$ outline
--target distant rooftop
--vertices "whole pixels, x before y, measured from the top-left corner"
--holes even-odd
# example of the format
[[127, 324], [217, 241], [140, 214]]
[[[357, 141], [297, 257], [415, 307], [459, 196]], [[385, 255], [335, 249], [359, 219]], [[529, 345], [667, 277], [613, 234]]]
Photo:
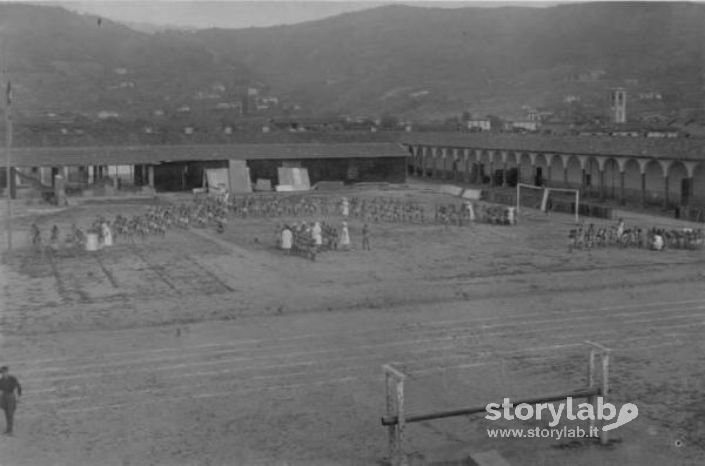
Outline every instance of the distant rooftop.
[[[14, 166], [27, 167], [65, 165], [64, 166], [151, 164], [186, 161], [200, 161], [269, 159], [290, 160], [321, 158], [359, 158], [404, 157], [409, 154], [399, 143], [372, 143], [319, 143], [259, 144], [177, 145], [106, 146], [17, 148], [12, 151]], [[6, 158], [4, 152], [0, 159], [4, 167]]]

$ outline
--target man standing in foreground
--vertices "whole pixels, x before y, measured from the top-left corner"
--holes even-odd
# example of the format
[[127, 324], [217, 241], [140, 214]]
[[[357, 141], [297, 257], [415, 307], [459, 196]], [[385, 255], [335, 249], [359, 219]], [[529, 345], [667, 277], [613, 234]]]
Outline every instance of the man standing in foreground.
[[21, 396], [22, 392], [21, 386], [18, 381], [13, 375], [9, 374], [9, 369], [6, 365], [0, 368], [0, 408], [4, 411], [6, 422], [6, 429], [4, 433], [7, 435], [12, 435], [13, 431], [14, 413], [16, 409], [17, 401], [15, 394], [15, 389], [17, 392], [17, 396]]

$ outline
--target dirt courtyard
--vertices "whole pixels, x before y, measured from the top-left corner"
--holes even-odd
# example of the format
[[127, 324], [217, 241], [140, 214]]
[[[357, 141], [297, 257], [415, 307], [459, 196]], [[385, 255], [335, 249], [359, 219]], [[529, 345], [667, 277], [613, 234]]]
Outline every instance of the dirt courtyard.
[[[491, 422], [478, 415], [408, 425], [408, 452], [422, 465], [461, 453], [496, 450], [512, 465], [705, 465], [705, 250], [648, 250], [608, 248], [568, 252], [567, 233], [573, 221], [569, 215], [528, 213], [516, 226], [477, 224], [467, 227], [380, 223], [371, 225], [372, 251], [361, 251], [361, 222], [350, 220], [353, 250], [321, 253], [315, 262], [283, 254], [274, 247], [275, 227], [287, 219], [231, 218], [223, 235], [211, 229], [170, 230], [164, 239], [154, 237], [133, 243], [118, 240], [114, 247], [91, 253], [64, 250], [42, 255], [27, 245], [29, 226], [36, 221], [45, 232], [56, 223], [64, 234], [74, 222], [85, 228], [96, 216], [141, 213], [151, 204], [176, 202], [187, 198], [163, 196], [157, 201], [89, 203], [58, 211], [24, 211], [15, 223], [15, 251], [1, 261], [0, 363], [9, 365], [25, 389], [18, 408], [14, 437], [0, 437], [1, 466], [98, 465], [380, 465], [387, 455], [386, 429], [380, 425], [385, 403], [382, 364], [393, 363], [411, 375], [406, 387], [409, 413], [458, 408], [579, 388], [585, 384], [586, 339], [614, 348], [611, 401], [638, 405], [639, 418], [612, 432], [613, 443], [605, 448], [589, 440], [488, 438], [487, 427], [534, 427], [537, 421]], [[451, 198], [416, 188], [385, 191], [355, 191], [352, 196], [412, 198], [427, 205], [456, 202]], [[325, 219], [337, 224], [343, 219], [333, 215]]]

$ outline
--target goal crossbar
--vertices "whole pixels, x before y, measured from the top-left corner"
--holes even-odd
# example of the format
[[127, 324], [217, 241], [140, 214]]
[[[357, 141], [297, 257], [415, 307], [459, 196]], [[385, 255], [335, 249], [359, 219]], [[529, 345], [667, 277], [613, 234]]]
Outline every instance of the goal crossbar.
[[516, 187], [517, 191], [516, 196], [516, 210], [517, 214], [520, 212], [521, 188], [525, 188], [537, 191], [542, 191], [542, 201], [540, 210], [547, 211], [547, 207], [548, 197], [551, 191], [556, 192], [560, 192], [573, 193], [575, 196], [575, 220], [577, 224], [579, 221], [579, 211], [580, 191], [577, 189], [536, 186], [522, 183], [517, 183]]

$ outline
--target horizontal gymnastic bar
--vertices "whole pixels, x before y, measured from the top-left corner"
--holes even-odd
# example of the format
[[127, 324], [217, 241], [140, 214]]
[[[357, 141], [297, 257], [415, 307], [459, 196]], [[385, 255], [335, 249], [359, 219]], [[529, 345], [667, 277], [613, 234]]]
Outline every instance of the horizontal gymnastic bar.
[[[601, 390], [598, 386], [593, 388], [587, 388], [571, 392], [513, 401], [513, 405], [524, 404], [537, 404], [562, 400], [568, 397], [577, 398], [587, 398], [600, 395]], [[476, 414], [486, 411], [486, 405], [481, 407], [474, 407], [449, 411], [445, 411], [413, 416], [404, 417], [405, 423], [423, 422], [423, 421]], [[398, 416], [385, 416], [381, 418], [382, 426], [392, 426], [398, 424], [399, 421]]]

